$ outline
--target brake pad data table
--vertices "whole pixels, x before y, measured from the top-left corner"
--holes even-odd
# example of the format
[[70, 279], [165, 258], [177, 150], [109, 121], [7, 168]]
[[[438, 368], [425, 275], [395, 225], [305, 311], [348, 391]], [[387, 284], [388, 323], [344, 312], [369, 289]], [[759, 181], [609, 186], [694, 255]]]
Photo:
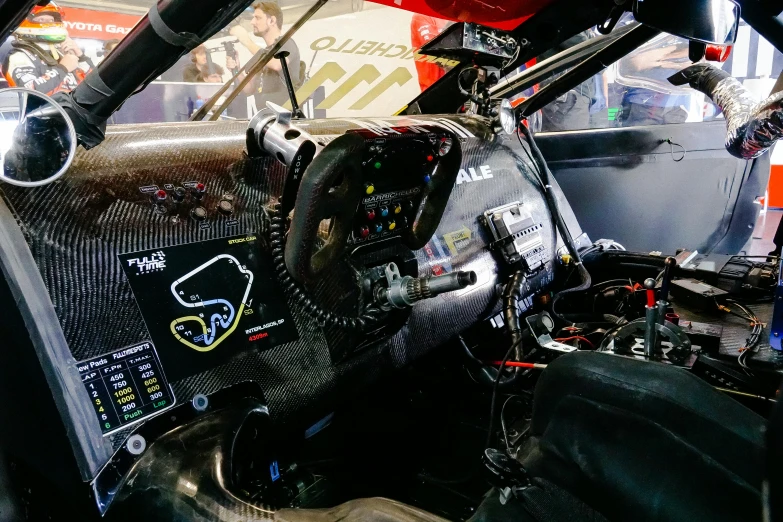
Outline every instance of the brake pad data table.
[[164, 375], [152, 342], [143, 342], [105, 355], [81, 362], [77, 364], [83, 383], [89, 395], [103, 433], [108, 434], [173, 406], [175, 401]]

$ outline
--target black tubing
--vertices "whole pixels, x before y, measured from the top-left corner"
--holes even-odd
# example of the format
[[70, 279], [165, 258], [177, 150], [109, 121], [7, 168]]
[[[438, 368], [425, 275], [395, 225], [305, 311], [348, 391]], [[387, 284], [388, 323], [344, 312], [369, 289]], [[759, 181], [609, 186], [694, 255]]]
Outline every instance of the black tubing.
[[381, 317], [383, 311], [370, 305], [357, 317], [345, 317], [325, 310], [311, 298], [305, 288], [295, 281], [286, 268], [285, 259], [285, 217], [281, 213], [282, 204], [279, 200], [271, 210], [270, 243], [274, 266], [284, 291], [289, 297], [303, 307], [305, 312], [322, 326], [330, 325], [342, 328], [362, 330], [377, 323]]
[[555, 295], [552, 301], [552, 314], [562, 321], [568, 322], [554, 310], [558, 300], [565, 294], [589, 289], [591, 285], [591, 276], [583, 264], [571, 234], [561, 214], [557, 198], [552, 189], [552, 174], [545, 160], [530, 131], [524, 124], [520, 124], [519, 128], [525, 136], [537, 165], [540, 176], [543, 183], [543, 191], [557, 228], [573, 261], [576, 265], [582, 282], [575, 287], [562, 290]]

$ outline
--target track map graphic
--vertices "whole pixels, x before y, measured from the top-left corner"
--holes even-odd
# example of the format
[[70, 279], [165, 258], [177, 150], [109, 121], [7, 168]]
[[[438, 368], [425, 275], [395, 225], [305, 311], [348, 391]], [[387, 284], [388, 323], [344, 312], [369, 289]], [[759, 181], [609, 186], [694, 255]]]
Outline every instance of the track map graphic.
[[173, 381], [208, 370], [249, 349], [263, 349], [295, 340], [298, 336], [283, 295], [276, 282], [267, 250], [255, 235], [247, 235], [124, 254], [119, 256], [137, 302], [167, 375]]

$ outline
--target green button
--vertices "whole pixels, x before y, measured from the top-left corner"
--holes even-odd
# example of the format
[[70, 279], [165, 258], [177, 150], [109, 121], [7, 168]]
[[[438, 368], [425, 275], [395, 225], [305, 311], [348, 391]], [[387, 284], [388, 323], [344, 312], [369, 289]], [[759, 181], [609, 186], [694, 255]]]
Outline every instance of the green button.
[[374, 166], [376, 169], [380, 169], [382, 165], [380, 161], [376, 161], [374, 165]]

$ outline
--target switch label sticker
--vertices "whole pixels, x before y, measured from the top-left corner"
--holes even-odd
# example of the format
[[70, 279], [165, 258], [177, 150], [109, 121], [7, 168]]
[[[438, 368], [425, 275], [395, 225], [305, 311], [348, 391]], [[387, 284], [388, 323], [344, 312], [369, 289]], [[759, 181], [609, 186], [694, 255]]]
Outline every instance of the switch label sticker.
[[[141, 312], [167, 374], [174, 381], [214, 368], [237, 354], [252, 349], [264, 349], [295, 340], [299, 337], [284, 297], [277, 283], [269, 255], [257, 235], [238, 236], [121, 255], [120, 259]], [[155, 260], [166, 260], [155, 265], [155, 270], [145, 270]]]

